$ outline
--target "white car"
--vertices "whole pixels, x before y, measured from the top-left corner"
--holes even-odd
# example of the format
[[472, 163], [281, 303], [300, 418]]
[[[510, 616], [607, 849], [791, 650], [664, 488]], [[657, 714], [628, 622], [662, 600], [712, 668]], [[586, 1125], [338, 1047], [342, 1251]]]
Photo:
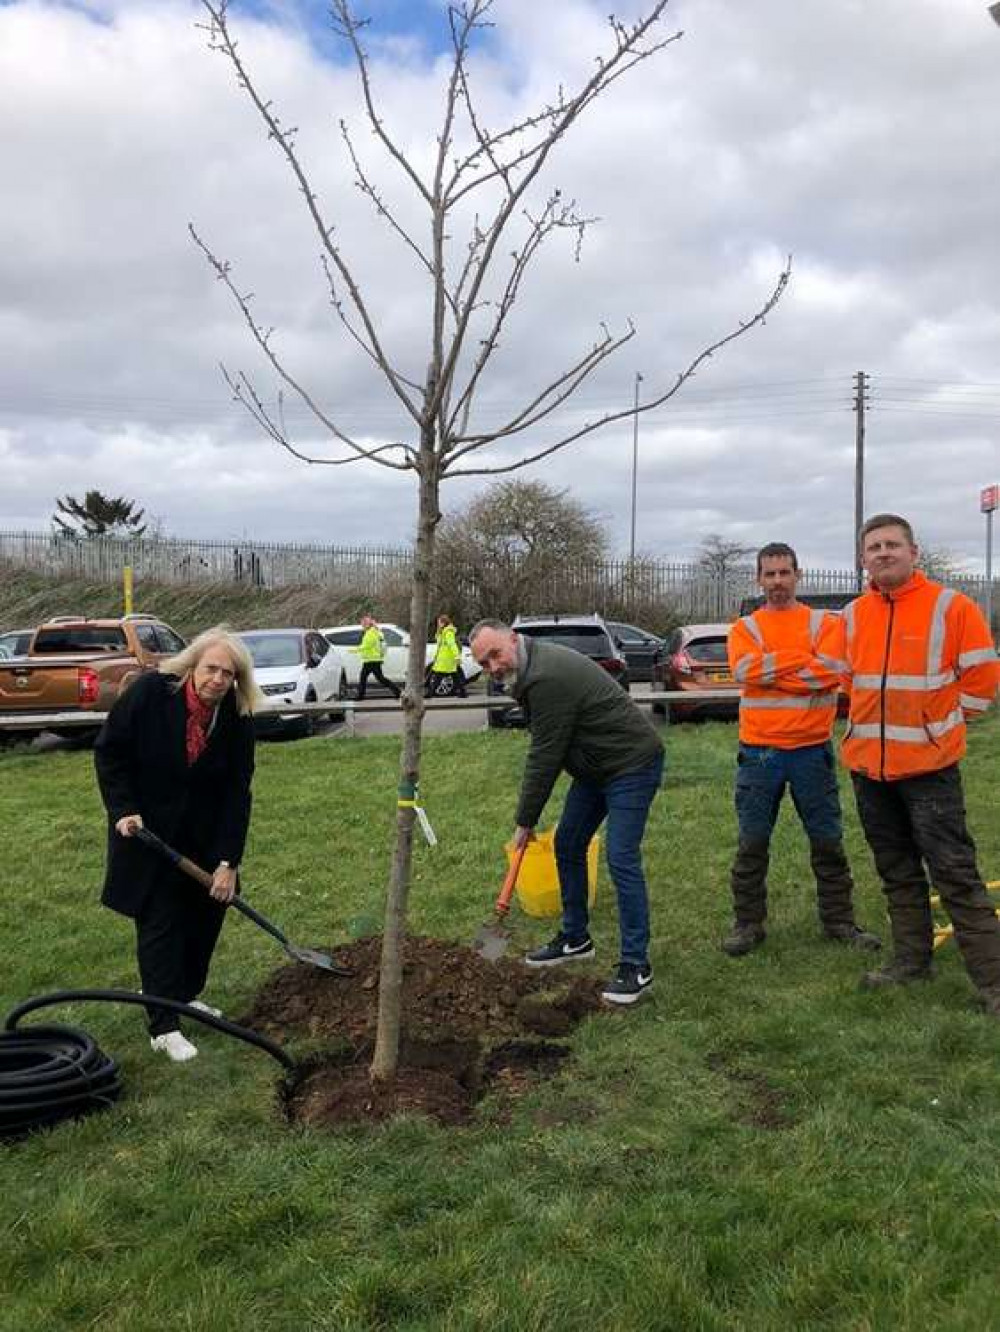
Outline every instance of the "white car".
[[[298, 628], [244, 631], [238, 635], [249, 649], [254, 665], [255, 678], [269, 704], [280, 701], [290, 704], [309, 702], [339, 702], [348, 696], [348, 679], [346, 654], [331, 646], [319, 631]], [[255, 715], [255, 729], [258, 735], [289, 734], [308, 736], [314, 732], [318, 717], [317, 713], [290, 715], [271, 711]], [[333, 706], [330, 713], [331, 719], [342, 720], [344, 710]]]
[[[394, 624], [379, 623], [385, 643], [385, 656], [383, 664], [383, 672], [387, 678], [400, 685], [405, 684], [410, 640], [409, 632]], [[364, 628], [359, 624], [331, 626], [320, 631], [331, 645], [343, 653], [347, 661], [348, 685], [357, 688], [361, 665], [359, 646]], [[461, 666], [467, 682], [477, 678], [481, 672], [469, 648], [463, 645], [461, 652]], [[436, 645], [432, 642], [427, 645], [425, 653], [425, 664], [430, 665], [435, 656]]]

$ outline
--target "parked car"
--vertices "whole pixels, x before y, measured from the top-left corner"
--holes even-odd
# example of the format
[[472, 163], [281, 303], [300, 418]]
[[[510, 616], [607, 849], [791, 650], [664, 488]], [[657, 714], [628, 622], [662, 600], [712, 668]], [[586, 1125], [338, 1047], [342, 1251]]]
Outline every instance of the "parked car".
[[607, 627], [624, 654], [627, 663], [630, 682], [647, 682], [653, 680], [653, 667], [656, 661], [663, 653], [664, 642], [663, 638], [639, 627], [624, 623], [608, 621]]
[[[811, 608], [818, 608], [841, 612], [845, 606], [860, 595], [858, 591], [808, 592], [796, 591], [796, 601]], [[744, 597], [740, 604], [739, 613], [740, 617], [753, 613], [764, 605], [766, 597], [762, 594]]]
[[31, 639], [34, 633], [34, 629], [22, 629], [0, 633], [0, 660], [8, 660], [12, 658], [27, 655]]
[[[347, 655], [331, 646], [320, 631], [298, 628], [243, 631], [239, 636], [247, 646], [253, 660], [256, 681], [270, 704], [279, 701], [291, 705], [308, 702], [329, 702], [335, 704], [348, 696]], [[276, 712], [254, 715], [255, 730], [258, 735], [308, 736], [314, 733], [318, 718], [317, 713], [291, 714]], [[330, 711], [331, 720], [342, 720], [344, 709], [333, 706]]]
[[[410, 641], [409, 632], [395, 624], [379, 623], [386, 648], [382, 671], [388, 679], [400, 685], [405, 685]], [[320, 631], [331, 645], [339, 649], [345, 657], [349, 685], [356, 690], [359, 681], [361, 660], [358, 650], [363, 632], [361, 624], [330, 626]], [[466, 643], [462, 643], [461, 666], [467, 682], [476, 678], [482, 673]], [[435, 643], [427, 643], [424, 663], [429, 666], [435, 654]], [[369, 681], [368, 689], [380, 688], [376, 683]]]
[[[96, 619], [62, 616], [46, 621], [33, 632], [25, 655], [0, 663], [0, 719], [75, 713], [106, 713], [116, 699], [142, 671], [155, 669], [164, 659], [182, 650], [186, 642], [167, 625], [151, 616], [135, 613], [121, 617]], [[39, 727], [39, 732], [19, 730], [22, 739], [52, 728], [60, 736], [88, 741], [94, 738], [101, 727], [99, 722], [91, 726], [63, 727]]]
[[[612, 676], [625, 690], [629, 691], [629, 672], [625, 656], [616, 643], [607, 625], [599, 615], [518, 616], [511, 625], [519, 634], [568, 647], [594, 660]], [[523, 726], [525, 722], [524, 710], [515, 703], [508, 709], [489, 709], [488, 721], [489, 727]], [[490, 679], [487, 692], [494, 697], [508, 692], [501, 682]]]
[[690, 720], [696, 718], [734, 719], [738, 715], [740, 691], [734, 687], [730, 698], [718, 699], [699, 697], [709, 690], [715, 691], [734, 685], [727, 654], [728, 623], [713, 623], [682, 626], [674, 630], [665, 641], [664, 655], [654, 668], [654, 689], [683, 692], [688, 696], [681, 700], [658, 701], [653, 704], [654, 714], [673, 721]]

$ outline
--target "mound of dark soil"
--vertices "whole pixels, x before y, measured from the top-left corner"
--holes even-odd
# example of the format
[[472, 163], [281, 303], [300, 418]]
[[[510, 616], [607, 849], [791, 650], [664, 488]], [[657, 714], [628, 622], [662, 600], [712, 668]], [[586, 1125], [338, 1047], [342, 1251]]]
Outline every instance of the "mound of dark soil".
[[[564, 1036], [586, 1015], [601, 1008], [599, 979], [590, 975], [566, 974], [567, 968], [531, 970], [517, 960], [485, 961], [476, 951], [460, 944], [422, 937], [410, 937], [404, 944], [403, 989], [404, 1036], [413, 1041], [505, 1038], [527, 1033], [548, 1036]], [[351, 978], [342, 978], [318, 968], [296, 964], [280, 968], [266, 980], [243, 1024], [281, 1041], [287, 1037], [301, 1035], [337, 1040], [355, 1045], [372, 1043], [376, 1028], [381, 938], [369, 938], [335, 950], [335, 961], [355, 971]]]
[[417, 936], [404, 944], [403, 993], [403, 1035], [399, 1073], [391, 1087], [371, 1083], [368, 1066], [376, 1028], [381, 940], [373, 937], [336, 950], [336, 961], [356, 973], [348, 979], [299, 963], [283, 967], [268, 978], [241, 1023], [282, 1042], [299, 1036], [334, 1045], [333, 1053], [315, 1053], [302, 1062], [280, 1090], [281, 1109], [291, 1122], [324, 1126], [347, 1122], [380, 1121], [402, 1113], [423, 1113], [449, 1125], [468, 1123], [479, 1100], [490, 1090], [500, 1093], [500, 1117], [510, 1102], [541, 1078], [552, 1075], [569, 1055], [568, 1047], [540, 1041], [538, 1037], [567, 1035], [584, 1016], [601, 1008], [599, 981], [594, 976], [530, 970], [514, 959], [490, 963], [463, 945]]

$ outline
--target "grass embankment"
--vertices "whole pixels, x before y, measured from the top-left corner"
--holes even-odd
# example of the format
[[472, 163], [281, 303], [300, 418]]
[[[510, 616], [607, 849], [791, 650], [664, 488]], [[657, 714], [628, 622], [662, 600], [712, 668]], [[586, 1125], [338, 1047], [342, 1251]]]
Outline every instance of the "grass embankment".
[[[716, 946], [727, 919], [734, 728], [710, 725], [670, 732], [668, 777], [647, 839], [654, 912], [655, 993], [632, 1011], [593, 1018], [574, 1036], [575, 1060], [518, 1104], [508, 1125], [491, 1120], [489, 1101], [473, 1128], [449, 1131], [417, 1119], [332, 1135], [287, 1129], [274, 1115], [275, 1065], [262, 1054], [208, 1033], [193, 1064], [177, 1068], [151, 1056], [135, 1011], [95, 1005], [46, 1014], [83, 1025], [123, 1063], [128, 1094], [112, 1111], [1, 1151], [0, 1327], [6, 1332], [157, 1332], [459, 1330], [888, 1329], [984, 1329], [998, 1325], [997, 1239], [1000, 1190], [1000, 1026], [968, 1008], [969, 987], [952, 944], [942, 954], [939, 981], [908, 993], [868, 996], [855, 989], [865, 958], [819, 941], [804, 842], [786, 809], [775, 840], [770, 939], [759, 954], [732, 962]], [[0, 910], [4, 926], [0, 1008], [56, 987], [134, 984], [130, 925], [98, 907], [103, 824], [86, 753], [0, 754]], [[394, 811], [396, 742], [319, 740], [261, 748], [245, 891], [302, 943], [340, 939], [350, 918], [378, 910]], [[491, 734], [428, 740], [423, 790], [441, 845], [418, 849], [412, 918], [418, 931], [467, 940], [489, 912], [525, 744], [522, 735]], [[214, 966], [210, 996], [237, 1014], [281, 956], [264, 936], [238, 918], [228, 922]], [[995, 717], [976, 729], [966, 770], [970, 815], [988, 875], [1000, 877], [1000, 832], [994, 815], [1000, 767]], [[881, 900], [852, 810], [847, 821], [864, 923], [882, 922]], [[615, 960], [615, 915], [603, 870], [595, 927], [602, 970]], [[519, 946], [548, 927], [518, 920]]]
[[[321, 585], [260, 589], [230, 582], [173, 584], [138, 581], [135, 586], [134, 609], [162, 618], [186, 638], [216, 623], [227, 623], [237, 629], [291, 626], [315, 627], [356, 621], [361, 612], [372, 608], [370, 599], [360, 595], [346, 596]], [[51, 616], [77, 614], [92, 617], [113, 617], [123, 614], [123, 597], [121, 584], [54, 577], [6, 566], [0, 579], [0, 631], [33, 627]], [[395, 594], [379, 603], [378, 614], [387, 621], [404, 610], [407, 598]]]

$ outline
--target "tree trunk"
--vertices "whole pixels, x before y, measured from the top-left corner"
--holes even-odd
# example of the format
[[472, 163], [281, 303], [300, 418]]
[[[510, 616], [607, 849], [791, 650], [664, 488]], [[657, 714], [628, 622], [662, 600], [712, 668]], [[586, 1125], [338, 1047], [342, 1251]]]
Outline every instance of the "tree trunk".
[[[422, 723], [425, 710], [423, 693], [430, 589], [436, 530], [439, 519], [439, 481], [432, 441], [422, 446], [417, 535], [410, 606], [410, 639], [406, 690], [403, 696], [404, 726], [399, 775], [399, 802], [412, 802], [416, 797], [420, 768]], [[413, 804], [401, 803], [397, 810], [396, 842], [386, 903], [380, 971], [377, 1034], [371, 1070], [372, 1079], [390, 1083], [396, 1075], [400, 1043], [402, 984], [402, 945], [405, 938], [415, 819]]]

